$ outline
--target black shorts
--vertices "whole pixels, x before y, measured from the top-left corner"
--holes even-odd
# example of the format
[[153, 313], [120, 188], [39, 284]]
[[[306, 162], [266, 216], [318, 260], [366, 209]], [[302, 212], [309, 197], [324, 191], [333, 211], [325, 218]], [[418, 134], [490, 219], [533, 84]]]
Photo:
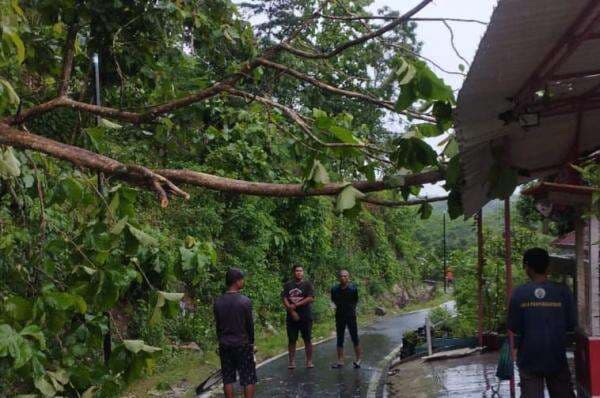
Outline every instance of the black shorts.
[[235, 347], [221, 346], [219, 348], [219, 353], [221, 364], [221, 368], [223, 380], [223, 384], [233, 384], [237, 381], [236, 373], [239, 374], [240, 384], [242, 386], [256, 384], [257, 380], [256, 369], [254, 358], [253, 346], [239, 346]]
[[352, 341], [355, 346], [359, 344], [359, 340], [357, 326], [357, 322], [356, 315], [352, 314], [336, 314], [335, 320], [336, 322], [337, 348], [342, 348], [344, 345], [344, 336], [346, 327], [347, 327]]
[[312, 320], [303, 320], [295, 321], [288, 319], [286, 321], [286, 326], [289, 344], [295, 344], [298, 338], [298, 334], [300, 333], [305, 343], [311, 342], [312, 336]]

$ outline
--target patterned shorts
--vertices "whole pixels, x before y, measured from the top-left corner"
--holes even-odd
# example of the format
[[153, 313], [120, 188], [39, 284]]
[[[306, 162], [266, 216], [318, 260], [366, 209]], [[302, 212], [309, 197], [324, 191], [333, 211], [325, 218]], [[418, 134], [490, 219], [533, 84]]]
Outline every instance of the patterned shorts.
[[252, 346], [239, 346], [235, 347], [219, 346], [219, 353], [223, 380], [223, 384], [233, 384], [237, 381], [236, 373], [239, 374], [240, 384], [242, 386], [256, 384], [257, 380], [256, 369], [253, 350]]

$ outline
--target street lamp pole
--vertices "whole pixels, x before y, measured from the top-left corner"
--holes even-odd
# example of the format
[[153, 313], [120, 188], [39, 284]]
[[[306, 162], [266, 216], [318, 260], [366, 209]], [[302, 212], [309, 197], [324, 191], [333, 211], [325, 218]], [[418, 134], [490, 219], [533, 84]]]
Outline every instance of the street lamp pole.
[[446, 213], [444, 213], [443, 216], [443, 267], [444, 293], [447, 293], [447, 271], [446, 240]]

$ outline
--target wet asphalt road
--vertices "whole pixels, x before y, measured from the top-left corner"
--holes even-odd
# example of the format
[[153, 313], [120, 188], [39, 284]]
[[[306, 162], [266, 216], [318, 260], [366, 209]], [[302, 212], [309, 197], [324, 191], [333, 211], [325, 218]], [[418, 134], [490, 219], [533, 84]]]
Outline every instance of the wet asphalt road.
[[373, 374], [379, 372], [378, 364], [393, 350], [400, 345], [403, 333], [407, 330], [415, 329], [424, 325], [428, 310], [423, 310], [380, 321], [359, 331], [364, 353], [361, 369], [352, 369], [353, 348], [347, 332], [345, 341], [346, 366], [341, 369], [330, 369], [330, 365], [335, 361], [336, 340], [332, 339], [314, 347], [313, 361], [316, 367], [312, 369], [304, 369], [305, 355], [303, 350], [297, 352], [296, 357], [297, 368], [293, 370], [287, 370], [287, 355], [264, 365], [258, 371], [257, 397], [288, 398], [336, 397], [341, 398], [367, 397], [367, 393]]

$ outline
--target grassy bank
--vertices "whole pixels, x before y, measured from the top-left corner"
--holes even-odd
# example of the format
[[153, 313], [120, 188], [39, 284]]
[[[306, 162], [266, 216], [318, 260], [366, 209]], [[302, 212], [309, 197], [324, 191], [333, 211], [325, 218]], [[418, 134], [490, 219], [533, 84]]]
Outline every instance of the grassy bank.
[[[179, 390], [190, 390], [183, 396], [192, 397], [193, 387], [205, 380], [208, 375], [219, 366], [219, 361], [214, 349], [205, 352], [172, 350], [166, 353], [161, 359], [154, 374], [133, 384], [123, 396], [130, 398], [147, 397], [151, 391], [153, 395], [158, 395], [162, 389], [165, 396], [181, 396], [182, 394], [168, 395], [169, 386]], [[388, 302], [383, 303], [372, 301], [363, 304], [358, 315], [359, 325], [363, 326], [371, 324], [382, 317], [374, 315], [374, 309], [378, 306], [385, 308], [387, 317], [391, 317], [414, 311], [436, 306], [451, 299], [450, 295], [440, 292], [432, 300], [416, 303], [412, 303], [401, 309]], [[259, 329], [256, 337], [257, 357], [258, 363], [286, 351], [287, 337], [284, 328], [275, 333]], [[314, 341], [326, 339], [334, 336], [335, 327], [332, 315], [316, 323], [313, 328]], [[302, 343], [300, 338], [298, 347], [302, 347]]]

